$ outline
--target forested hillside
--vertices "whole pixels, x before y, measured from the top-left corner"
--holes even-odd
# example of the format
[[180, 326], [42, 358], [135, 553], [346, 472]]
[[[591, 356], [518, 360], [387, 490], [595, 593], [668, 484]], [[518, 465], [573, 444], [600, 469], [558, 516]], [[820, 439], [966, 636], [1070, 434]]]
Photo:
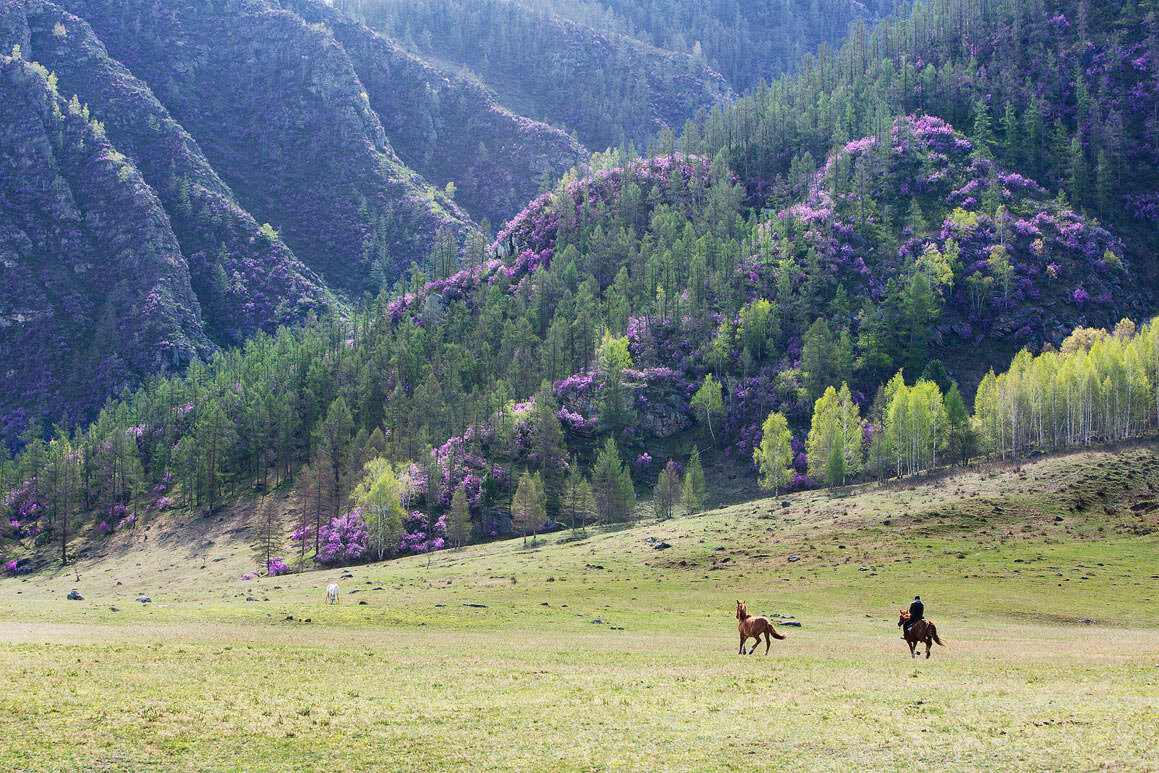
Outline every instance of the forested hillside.
[[335, 0], [335, 4], [417, 51], [467, 68], [527, 114], [570, 128], [593, 151], [634, 141], [639, 145], [651, 140], [664, 124], [676, 128], [700, 109], [709, 109], [724, 96], [747, 89], [796, 68], [806, 54], [815, 53], [822, 44], [837, 44], [856, 20], [871, 22], [894, 6], [892, 2], [840, 0], [759, 2], [666, 0], [647, 2], [631, 0], [550, 0], [532, 3], [516, 0]]
[[[119, 4], [22, 0], [0, 8], [0, 49], [5, 57], [4, 120], [11, 122], [0, 167], [4, 266], [11, 272], [2, 303], [0, 417], [9, 440], [33, 419], [83, 421], [107, 398], [153, 374], [179, 372], [194, 358], [206, 359], [217, 346], [238, 346], [258, 330], [270, 331], [338, 311], [342, 299], [389, 285], [414, 261], [425, 263], [437, 244], [454, 251], [480, 237], [470, 216], [451, 199], [456, 195], [474, 217], [500, 221], [585, 155], [577, 143], [561, 132], [510, 113], [477, 85], [441, 73], [318, 2], [297, 3], [304, 17], [257, 0], [226, 4], [147, 2]], [[158, 294], [107, 291], [145, 281], [139, 266], [152, 262], [169, 266], [181, 288]], [[80, 179], [67, 156], [94, 153], [100, 170]], [[117, 200], [132, 195], [134, 204], [99, 218], [92, 198]], [[60, 106], [41, 111], [28, 89], [45, 89]], [[87, 122], [87, 132], [63, 131], [63, 124]], [[161, 232], [159, 239], [141, 239], [145, 227]], [[100, 265], [101, 280], [85, 267]]]
[[[858, 28], [836, 53], [807, 58], [798, 76], [779, 79], [723, 110], [685, 124], [681, 148], [711, 157], [723, 149], [749, 190], [780, 206], [796, 201], [812, 172], [834, 149], [863, 136], [885, 137], [896, 116], [921, 113], [937, 116], [965, 134], [982, 153], [1035, 180], [1052, 192], [1062, 192], [1073, 207], [1119, 226], [1149, 260], [1151, 251], [1143, 249], [1154, 233], [1159, 182], [1157, 58], [1159, 50], [1158, 10], [1150, 0], [1113, 0], [1109, 2], [1002, 0], [995, 2], [924, 2], [869, 29]], [[893, 208], [900, 213], [909, 206], [904, 192]]]
[[[1154, 223], [1147, 204], [1156, 194], [1154, 9], [1134, 2], [1102, 4], [930, 0], [885, 23], [726, 108], [688, 121], [681, 137], [662, 131], [643, 159], [627, 147], [598, 155], [507, 221], [488, 249], [477, 237], [458, 249], [444, 229], [428, 262], [348, 315], [266, 335], [110, 404], [88, 428], [39, 426], [23, 434], [24, 453], [4, 469], [11, 539], [21, 552], [81, 530], [86, 540], [138, 523], [160, 508], [212, 511], [226, 500], [291, 486], [298, 503], [294, 536], [300, 555], [326, 564], [438, 548], [452, 542], [534, 530], [556, 520], [635, 518], [639, 495], [658, 516], [698, 508], [707, 493], [699, 452], [733, 476], [757, 473], [769, 488], [840, 484], [864, 476], [911, 475], [982, 452], [1009, 455], [1132, 437], [1157, 426], [1155, 326], [1134, 330], [1153, 311]], [[1015, 356], [1010, 376], [988, 376], [1024, 347], [1043, 357]]]

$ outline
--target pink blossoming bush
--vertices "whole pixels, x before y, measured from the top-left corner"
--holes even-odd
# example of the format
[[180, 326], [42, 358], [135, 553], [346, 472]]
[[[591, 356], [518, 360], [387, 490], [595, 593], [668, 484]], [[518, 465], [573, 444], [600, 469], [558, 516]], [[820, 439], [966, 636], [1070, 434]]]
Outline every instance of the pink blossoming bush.
[[321, 527], [319, 535], [320, 542], [318, 560], [325, 565], [343, 565], [360, 560], [366, 552], [369, 540], [367, 529], [363, 519], [361, 510], [355, 509], [350, 512], [335, 518], [328, 524]]

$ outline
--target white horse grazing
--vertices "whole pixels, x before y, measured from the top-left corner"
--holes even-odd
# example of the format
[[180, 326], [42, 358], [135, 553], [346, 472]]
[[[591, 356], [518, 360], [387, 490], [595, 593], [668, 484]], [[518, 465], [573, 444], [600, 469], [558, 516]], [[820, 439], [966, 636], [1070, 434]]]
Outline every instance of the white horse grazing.
[[327, 586], [326, 593], [326, 602], [332, 604], [339, 602], [340, 596], [339, 585], [332, 583]]

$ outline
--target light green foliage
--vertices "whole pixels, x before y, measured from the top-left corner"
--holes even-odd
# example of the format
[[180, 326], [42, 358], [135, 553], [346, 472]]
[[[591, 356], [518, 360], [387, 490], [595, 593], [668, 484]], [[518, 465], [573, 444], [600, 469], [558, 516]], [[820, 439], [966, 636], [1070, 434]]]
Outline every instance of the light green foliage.
[[991, 274], [1002, 289], [1003, 298], [1009, 297], [1010, 287], [1014, 274], [1012, 264], [1006, 246], [1000, 244], [993, 247], [987, 262]]
[[731, 370], [733, 354], [736, 342], [736, 330], [733, 324], [728, 320], [723, 320], [720, 325], [706, 353], [706, 362], [717, 373], [725, 372]]
[[896, 385], [892, 394], [886, 414], [884, 431], [889, 437], [888, 443], [896, 453], [896, 473], [899, 477], [907, 475], [911, 476], [936, 467], [947, 442], [948, 421], [942, 394], [937, 385], [931, 381], [919, 380], [912, 388], [900, 383]]
[[355, 507], [361, 508], [379, 560], [393, 553], [402, 535], [402, 527], [405, 514], [403, 506], [403, 485], [390, 460], [379, 457], [369, 461], [362, 470], [362, 477], [350, 495]]
[[712, 416], [724, 416], [724, 408], [721, 384], [712, 377], [714, 376], [710, 373], [705, 376], [704, 382], [694, 395], [690, 403], [691, 407], [705, 420], [714, 443], [715, 439], [712, 423]]
[[629, 422], [633, 413], [628, 389], [624, 385], [624, 370], [633, 367], [627, 336], [616, 336], [606, 330], [596, 354], [603, 381], [603, 385], [598, 396], [598, 414], [602, 429], [614, 435]]
[[1063, 343], [1059, 352], [1048, 351], [1036, 357], [1021, 351], [1002, 375], [989, 374], [981, 383], [974, 403], [983, 448], [1004, 458], [1020, 456], [1032, 450], [1045, 451], [1084, 447], [1106, 440], [1117, 441], [1134, 438], [1156, 427], [1159, 407], [1159, 329], [1153, 321], [1137, 331], [1129, 320], [1118, 323], [1114, 334], [1089, 328], [1077, 328]]
[[843, 485], [848, 477], [855, 477], [862, 469], [862, 431], [863, 423], [858, 406], [853, 402], [851, 393], [847, 385], [843, 384], [840, 392], [831, 385], [815, 403], [811, 426], [806, 442], [806, 452], [809, 474], [818, 479], [824, 479], [830, 485]]
[[951, 212], [949, 218], [958, 230], [968, 235], [977, 230], [979, 223], [979, 217], [977, 213], [958, 207]]
[[954, 275], [952, 265], [948, 256], [938, 249], [935, 243], [929, 242], [917, 260], [917, 269], [925, 277], [928, 284], [939, 297], [943, 297], [953, 285], [953, 279]]
[[450, 513], [447, 522], [447, 532], [456, 548], [462, 548], [470, 538], [471, 526], [471, 517], [466, 491], [460, 486], [454, 493], [451, 500]]
[[791, 479], [793, 457], [791, 443], [792, 435], [785, 417], [782, 413], [774, 411], [769, 414], [762, 426], [762, 439], [760, 445], [753, 452], [754, 461], [758, 467], [760, 484], [763, 489], [779, 493], [780, 489], [788, 485]]
[[760, 361], [766, 354], [774, 350], [775, 343], [779, 336], [779, 327], [774, 304], [763, 298], [758, 298], [743, 308], [740, 313], [738, 332], [741, 344], [755, 361]]

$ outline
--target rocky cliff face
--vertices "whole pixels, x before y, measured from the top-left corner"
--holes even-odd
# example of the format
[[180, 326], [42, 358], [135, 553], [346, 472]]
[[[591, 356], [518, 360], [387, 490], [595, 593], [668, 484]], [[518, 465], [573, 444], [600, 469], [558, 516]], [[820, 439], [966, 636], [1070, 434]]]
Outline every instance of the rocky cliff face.
[[80, 95], [94, 120], [100, 121], [110, 142], [133, 162], [164, 207], [190, 273], [193, 288], [200, 303], [207, 335], [218, 345], [236, 345], [259, 329], [271, 330], [279, 324], [293, 324], [311, 313], [324, 313], [334, 305], [321, 279], [299, 261], [282, 240], [273, 237], [238, 203], [232, 190], [223, 182], [189, 133], [172, 117], [146, 84], [134, 77], [122, 63], [112, 59], [87, 23], [53, 4], [32, 0], [9, 7], [1, 18], [7, 43], [21, 46], [23, 58], [38, 62], [56, 76], [58, 89], [64, 96]]
[[175, 371], [210, 351], [187, 267], [162, 204], [130, 159], [115, 149], [96, 120], [77, 100], [66, 100], [58, 93], [56, 79], [40, 65], [5, 55], [0, 62], [0, 179], [0, 411], [7, 412], [29, 405], [84, 406], [135, 381], [144, 373]]
[[151, 87], [176, 120], [195, 137], [211, 165], [258, 221], [271, 223], [297, 257], [336, 287], [353, 293], [367, 290], [374, 261], [382, 263], [387, 277], [395, 277], [413, 260], [425, 260], [435, 231], [445, 226], [461, 231], [470, 226], [466, 213], [401, 162], [393, 149], [346, 52], [323, 25], [311, 25], [294, 13], [257, 0], [212, 4], [196, 0], [133, 0], [113, 6], [102, 0], [68, 0], [62, 5], [91, 24], [111, 55]]
[[580, 162], [587, 153], [569, 134], [507, 112], [486, 89], [462, 77], [450, 77], [319, 1], [132, 0], [114, 4], [98, 0], [12, 0], [0, 6], [0, 52], [7, 53], [0, 186], [4, 288], [0, 289], [0, 351], [4, 356], [0, 430], [10, 437], [31, 417], [54, 423], [62, 414], [87, 415], [109, 395], [158, 371], [172, 371], [252, 335], [337, 310], [342, 300], [393, 282], [412, 262], [425, 263], [441, 228], [462, 236], [475, 227], [472, 216], [500, 223], [537, 191], [541, 182]]

